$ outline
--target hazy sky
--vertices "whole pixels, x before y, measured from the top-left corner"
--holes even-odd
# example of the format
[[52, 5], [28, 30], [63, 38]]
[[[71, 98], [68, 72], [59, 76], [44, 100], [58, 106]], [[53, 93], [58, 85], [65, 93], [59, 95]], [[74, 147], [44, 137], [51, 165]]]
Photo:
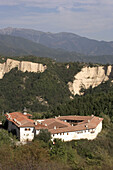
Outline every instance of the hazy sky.
[[95, 39], [102, 40], [113, 41], [113, 0], [0, 0], [0, 28], [11, 27], [26, 28], [30, 28], [42, 31], [49, 32], [72, 32], [77, 34], [83, 36]]

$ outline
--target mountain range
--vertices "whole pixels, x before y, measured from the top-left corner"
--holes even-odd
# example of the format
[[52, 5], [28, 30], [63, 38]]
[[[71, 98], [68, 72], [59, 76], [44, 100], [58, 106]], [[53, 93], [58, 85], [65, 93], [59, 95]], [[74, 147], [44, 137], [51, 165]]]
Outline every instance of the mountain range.
[[21, 56], [32, 55], [40, 57], [46, 57], [51, 58], [57, 61], [65, 62], [72, 61], [78, 61], [78, 60], [82, 61], [82, 58], [80, 58], [81, 55], [74, 52], [73, 53], [60, 49], [54, 49], [50, 48], [38, 43], [32, 42], [34, 41], [29, 40], [19, 37], [12, 36], [8, 35], [4, 35], [0, 34], [0, 55], [3, 56]]
[[95, 63], [95, 62], [104, 64], [107, 63], [113, 64], [113, 41], [110, 42], [100, 41], [95, 40], [86, 38], [72, 33], [68, 33], [64, 32], [58, 33], [43, 32], [30, 29], [16, 28], [3, 28], [5, 29], [0, 29], [0, 54], [3, 55], [11, 56], [28, 55], [34, 55], [42, 57], [49, 57], [54, 59], [57, 61], [69, 62], [70, 61], [91, 62]]

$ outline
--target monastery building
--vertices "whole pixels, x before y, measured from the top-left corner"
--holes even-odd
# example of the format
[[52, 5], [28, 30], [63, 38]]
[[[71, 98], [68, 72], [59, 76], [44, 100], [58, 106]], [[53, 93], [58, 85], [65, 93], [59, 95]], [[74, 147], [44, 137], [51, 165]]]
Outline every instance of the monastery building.
[[64, 141], [69, 141], [74, 140], [85, 139], [92, 140], [96, 138], [99, 132], [100, 133], [102, 129], [102, 122], [103, 118], [100, 118], [93, 115], [91, 116], [59, 116], [54, 118], [38, 120], [33, 120], [32, 121], [31, 116], [33, 116], [25, 112], [23, 113], [18, 112], [14, 112], [12, 113], [7, 113], [6, 116], [6, 122], [8, 131], [11, 132], [16, 135], [21, 142], [27, 141], [31, 141], [34, 139], [35, 135], [38, 135], [41, 129], [48, 129], [49, 133], [50, 131], [51, 133], [52, 140], [56, 138], [61, 139]]

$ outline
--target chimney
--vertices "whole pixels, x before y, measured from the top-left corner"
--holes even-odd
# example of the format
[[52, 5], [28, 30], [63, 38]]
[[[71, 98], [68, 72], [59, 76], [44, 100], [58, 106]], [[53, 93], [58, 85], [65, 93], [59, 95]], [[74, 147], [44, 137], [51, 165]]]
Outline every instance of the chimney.
[[88, 129], [88, 125], [85, 125], [86, 129]]
[[35, 125], [39, 124], [37, 123], [39, 122], [35, 121]]
[[56, 129], [56, 126], [54, 126], [54, 129]]

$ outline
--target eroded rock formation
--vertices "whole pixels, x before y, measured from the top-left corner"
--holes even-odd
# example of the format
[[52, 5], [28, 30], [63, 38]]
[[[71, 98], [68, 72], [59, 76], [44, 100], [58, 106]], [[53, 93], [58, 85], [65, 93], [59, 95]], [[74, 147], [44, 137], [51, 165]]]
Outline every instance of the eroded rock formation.
[[19, 61], [11, 59], [7, 59], [7, 60], [6, 62], [2, 64], [1, 62], [0, 65], [0, 79], [2, 79], [5, 73], [7, 73], [12, 69], [16, 67], [19, 68], [17, 69], [23, 72], [27, 72], [25, 71], [32, 72], [37, 72], [35, 73], [40, 72], [44, 72], [47, 67], [47, 66], [42, 64], [36, 63], [25, 61]]
[[70, 90], [72, 94], [77, 95], [75, 94], [81, 95], [84, 93], [82, 92], [81, 91], [82, 88], [87, 89], [91, 86], [93, 88], [106, 81], [110, 79], [109, 78], [112, 72], [112, 66], [105, 67], [103, 66], [99, 66], [97, 67], [86, 67], [82, 68], [82, 70], [74, 76], [74, 80], [73, 82], [69, 82], [68, 84], [69, 86], [69, 90]]

